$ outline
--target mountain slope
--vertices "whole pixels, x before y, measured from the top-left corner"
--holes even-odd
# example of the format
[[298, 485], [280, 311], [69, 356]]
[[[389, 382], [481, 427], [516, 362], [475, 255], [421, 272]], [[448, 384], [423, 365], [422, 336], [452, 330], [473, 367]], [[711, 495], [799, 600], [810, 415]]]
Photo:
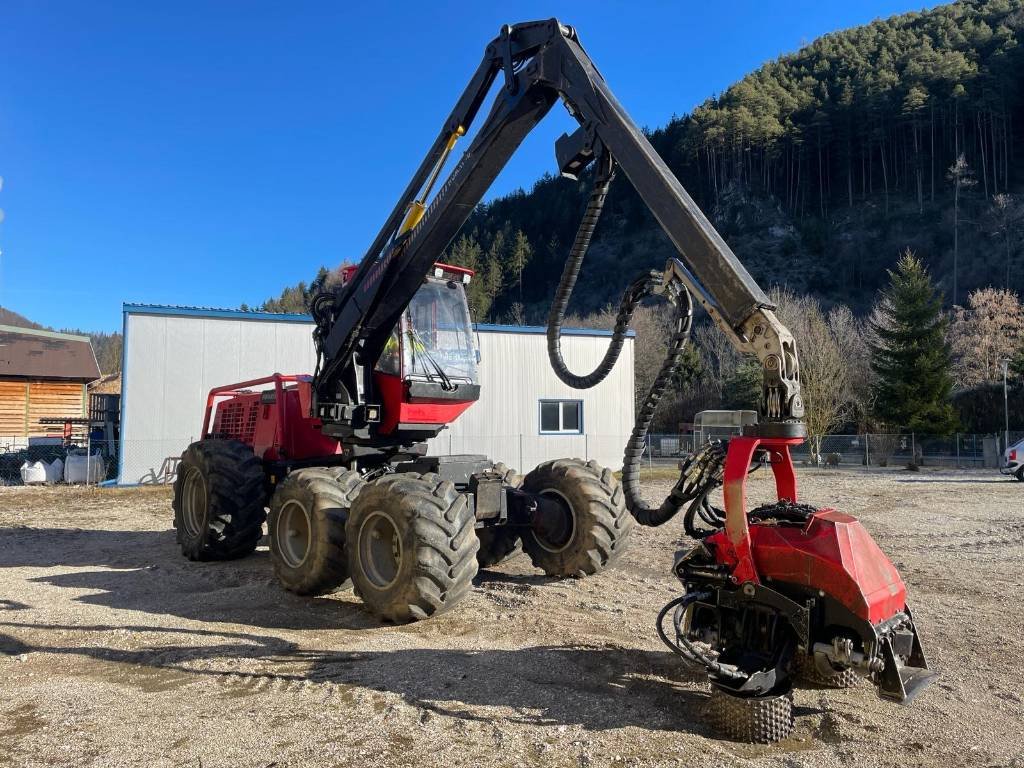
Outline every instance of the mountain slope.
[[[685, 116], [673, 119], [649, 139], [762, 286], [777, 284], [866, 310], [902, 249], [916, 250], [944, 287], [948, 301], [962, 302], [968, 290], [988, 284], [1021, 288], [1015, 269], [1024, 238], [1024, 207], [1015, 198], [1023, 172], [1021, 73], [1024, 62], [1024, 0], [975, 0], [904, 15], [824, 36], [799, 51], [766, 64]], [[523, 318], [537, 323], [544, 318], [585, 203], [587, 185], [545, 175], [529, 192], [518, 192], [478, 207], [444, 258], [478, 269], [485, 277], [482, 301], [490, 318]], [[574, 311], [587, 314], [617, 301], [622, 289], [643, 269], [661, 266], [674, 251], [622, 174], [614, 184], [572, 304]], [[947, 172], [962, 152], [967, 166], [957, 196], [958, 252], [954, 258], [954, 185]], [[530, 260], [519, 269], [524, 239]], [[672, 109], [671, 94], [666, 95], [666, 113]]]
[[34, 329], [40, 329], [42, 326], [31, 321], [18, 313], [0, 306], [0, 325], [6, 325]]

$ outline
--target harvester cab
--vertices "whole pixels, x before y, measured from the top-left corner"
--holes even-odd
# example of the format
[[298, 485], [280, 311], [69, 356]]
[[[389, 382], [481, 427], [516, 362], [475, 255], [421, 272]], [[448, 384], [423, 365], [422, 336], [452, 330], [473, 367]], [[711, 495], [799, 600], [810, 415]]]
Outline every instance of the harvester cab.
[[389, 435], [404, 429], [422, 430], [442, 427], [452, 422], [480, 397], [477, 369], [479, 355], [465, 291], [474, 274], [471, 270], [437, 263], [432, 273], [426, 277], [398, 321], [373, 368], [374, 384], [381, 402], [381, 418], [377, 431], [381, 435]]

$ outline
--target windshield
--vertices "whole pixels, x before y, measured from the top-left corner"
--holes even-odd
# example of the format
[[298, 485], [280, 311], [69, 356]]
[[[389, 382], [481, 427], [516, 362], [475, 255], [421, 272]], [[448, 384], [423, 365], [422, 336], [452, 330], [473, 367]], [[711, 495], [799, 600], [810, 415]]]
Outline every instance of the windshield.
[[464, 292], [460, 283], [427, 281], [417, 292], [406, 310], [402, 323], [402, 351], [405, 376], [422, 376], [429, 379], [448, 378], [476, 381], [476, 354], [471, 323]]

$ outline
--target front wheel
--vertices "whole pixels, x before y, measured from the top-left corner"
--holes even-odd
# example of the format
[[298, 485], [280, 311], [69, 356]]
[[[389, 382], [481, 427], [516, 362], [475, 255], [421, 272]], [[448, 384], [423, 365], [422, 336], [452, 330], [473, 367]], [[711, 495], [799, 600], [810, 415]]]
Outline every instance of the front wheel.
[[285, 589], [300, 595], [324, 595], [344, 585], [348, 578], [348, 568], [345, 547], [345, 526], [350, 507], [365, 483], [357, 471], [331, 471], [321, 468], [308, 468], [294, 471], [279, 484], [272, 498], [268, 526], [272, 560], [275, 574]]
[[351, 576], [356, 592], [375, 615], [394, 622], [421, 620], [448, 609], [469, 591], [477, 571], [476, 553], [480, 544], [474, 531], [475, 517], [466, 495], [457, 491], [452, 483], [433, 474], [398, 473], [384, 477], [363, 487], [351, 508], [346, 526], [346, 545]]
[[526, 476], [523, 485], [525, 491], [539, 495], [554, 503], [545, 505], [548, 514], [523, 535], [523, 547], [535, 565], [551, 576], [570, 576], [581, 577], [594, 574], [614, 564], [625, 550], [634, 521], [626, 508], [623, 491], [612, 471], [592, 461], [587, 462], [577, 459], [561, 459], [541, 464]]

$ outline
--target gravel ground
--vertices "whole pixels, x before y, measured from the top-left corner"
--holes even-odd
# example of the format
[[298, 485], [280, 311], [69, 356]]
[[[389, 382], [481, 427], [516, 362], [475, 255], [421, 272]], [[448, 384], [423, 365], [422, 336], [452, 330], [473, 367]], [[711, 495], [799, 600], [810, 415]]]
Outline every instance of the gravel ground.
[[[348, 591], [318, 599], [297, 598], [276, 587], [265, 546], [249, 558], [230, 563], [192, 564], [179, 556], [170, 526], [169, 491], [0, 488], [0, 766], [506, 766], [765, 765], [798, 766], [943, 765], [1024, 767], [1024, 744], [1020, 660], [1024, 654], [1024, 582], [1019, 565], [1024, 554], [1024, 486], [987, 472], [811, 471], [799, 474], [804, 499], [859, 515], [906, 578], [925, 646], [941, 678], [908, 708], [882, 702], [866, 683], [847, 691], [797, 690], [797, 732], [782, 744], [761, 747], [716, 740], [701, 716], [707, 686], [661, 647], [652, 628], [655, 614], [678, 590], [668, 572], [674, 550], [684, 545], [678, 523], [638, 530], [620, 567], [589, 580], [552, 581], [537, 574], [523, 555], [481, 574], [471, 595], [449, 614], [409, 626], [380, 626]], [[754, 503], [770, 493], [767, 477], [752, 480]], [[669, 481], [653, 479], [645, 485], [652, 499], [665, 492]]]

